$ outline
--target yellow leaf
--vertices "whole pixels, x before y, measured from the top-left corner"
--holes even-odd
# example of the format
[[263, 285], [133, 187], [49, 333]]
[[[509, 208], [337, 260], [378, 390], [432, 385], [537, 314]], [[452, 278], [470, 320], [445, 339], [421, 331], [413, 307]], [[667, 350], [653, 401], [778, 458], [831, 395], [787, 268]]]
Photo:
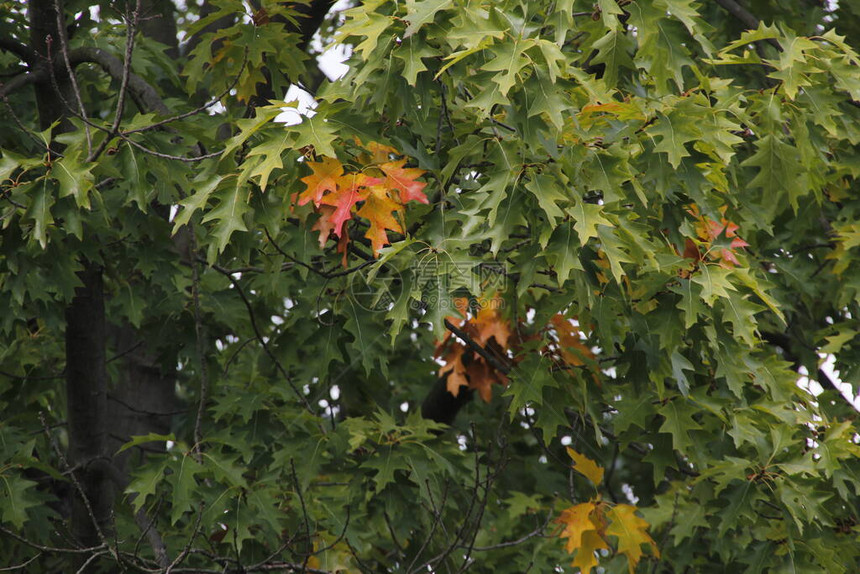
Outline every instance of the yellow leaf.
[[601, 533], [606, 524], [603, 515], [604, 502], [588, 502], [573, 506], [563, 511], [557, 521], [565, 525], [559, 536], [567, 538], [566, 549], [568, 553], [576, 553], [572, 566], [580, 569], [582, 574], [589, 574], [592, 568], [598, 566], [598, 560], [595, 554], [596, 550], [609, 548]]
[[601, 483], [604, 473], [604, 469], [596, 464], [594, 461], [579, 453], [567, 446], [567, 453], [574, 462], [574, 469], [589, 479], [596, 486]]
[[648, 544], [655, 556], [659, 557], [659, 551], [656, 544], [647, 532], [650, 523], [635, 515], [636, 507], [629, 505], [619, 504], [607, 512], [607, 516], [612, 522], [606, 530], [606, 534], [616, 536], [618, 540], [618, 552], [626, 555], [630, 574], [634, 572], [636, 566], [640, 560], [643, 553], [641, 548], [641, 544]]
[[581, 546], [578, 548], [577, 553], [571, 565], [572, 566], [580, 569], [581, 574], [590, 574], [591, 569], [599, 565], [598, 559], [595, 553], [597, 550], [610, 548], [596, 530], [590, 530], [583, 533]]

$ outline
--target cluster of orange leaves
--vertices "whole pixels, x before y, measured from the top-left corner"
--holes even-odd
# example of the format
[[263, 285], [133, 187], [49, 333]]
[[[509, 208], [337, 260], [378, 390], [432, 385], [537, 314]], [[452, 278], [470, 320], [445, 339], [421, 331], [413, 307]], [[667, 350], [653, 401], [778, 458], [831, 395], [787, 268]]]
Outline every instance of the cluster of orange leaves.
[[364, 146], [367, 153], [361, 153], [355, 160], [361, 164], [359, 169], [349, 170], [339, 159], [321, 156], [320, 160], [306, 162], [312, 173], [300, 180], [305, 184], [305, 188], [297, 197], [298, 206], [312, 202], [320, 217], [312, 228], [320, 233], [319, 242], [322, 249], [332, 233], [338, 240], [338, 251], [345, 254], [349, 239], [346, 223], [356, 215], [370, 223], [365, 237], [370, 240], [375, 256], [389, 242], [386, 230], [403, 234], [402, 213], [407, 202], [414, 201], [427, 204], [428, 200], [422, 190], [427, 184], [416, 180], [425, 173], [420, 169], [404, 167], [407, 159], [392, 160], [392, 156], [400, 156], [399, 152], [393, 148], [374, 142]]
[[[746, 247], [750, 245], [736, 234], [740, 226], [722, 217], [719, 222], [699, 213], [697, 205], [691, 205], [687, 212], [696, 219], [694, 227], [699, 240], [706, 248], [705, 255], [711, 259], [716, 260], [721, 267], [730, 268], [739, 264], [735, 254], [735, 249]], [[702, 260], [703, 256], [693, 239], [687, 238], [685, 244], [684, 257], [692, 260], [696, 263]], [[711, 245], [723, 235], [731, 241], [728, 247], [720, 247], [712, 250]], [[725, 214], [725, 207], [720, 211]]]
[[[566, 549], [568, 553], [575, 554], [572, 566], [579, 569], [582, 574], [589, 574], [591, 569], [599, 566], [597, 550], [611, 550], [610, 535], [617, 539], [616, 552], [623, 554], [627, 557], [629, 573], [633, 573], [643, 554], [642, 546], [646, 545], [654, 556], [659, 557], [659, 551], [655, 542], [647, 532], [649, 526], [648, 522], [636, 515], [637, 507], [625, 504], [612, 504], [602, 500], [599, 494], [588, 502], [578, 504], [565, 509], [556, 521], [564, 526], [558, 536], [567, 538]], [[587, 478], [597, 487], [602, 483], [604, 469], [583, 455], [568, 447], [567, 452], [574, 462], [573, 469]]]
[[[453, 305], [461, 317], [448, 316], [447, 320], [457, 327], [501, 364], [516, 363], [521, 358], [518, 353], [521, 343], [527, 339], [520, 335], [521, 328], [514, 330], [509, 321], [500, 312], [501, 300], [494, 298], [486, 301], [474, 314], [470, 314], [468, 299], [456, 298]], [[435, 357], [445, 360], [445, 365], [439, 369], [439, 377], [447, 376], [447, 389], [453, 396], [458, 396], [461, 386], [476, 390], [486, 403], [492, 398], [492, 384], [508, 385], [508, 377], [493, 366], [452, 333], [448, 332], [436, 347]], [[560, 313], [553, 316], [546, 328], [554, 332], [555, 340], [543, 349], [543, 353], [551, 358], [557, 365], [574, 367], [593, 366], [596, 358], [591, 350], [583, 343], [580, 330], [574, 322]], [[509, 359], [509, 350], [514, 357]]]

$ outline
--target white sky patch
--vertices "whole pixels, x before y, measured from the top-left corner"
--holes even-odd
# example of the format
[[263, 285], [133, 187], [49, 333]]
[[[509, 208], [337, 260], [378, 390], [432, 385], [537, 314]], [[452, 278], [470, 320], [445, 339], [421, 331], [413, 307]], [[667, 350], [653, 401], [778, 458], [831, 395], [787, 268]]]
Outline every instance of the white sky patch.
[[[854, 408], [860, 411], [860, 395], [855, 395], [851, 384], [842, 381], [839, 375], [839, 372], [835, 370], [835, 356], [831, 354], [827, 355], [821, 354], [820, 357], [823, 361], [819, 368], [833, 381], [835, 385], [846, 399], [853, 404]], [[816, 397], [822, 393], [824, 389], [818, 381], [809, 377], [807, 370], [803, 366], [798, 371], [802, 375], [798, 380], [797, 385]]]
[[349, 66], [344, 63], [351, 56], [352, 48], [350, 45], [338, 44], [333, 44], [327, 50], [317, 57], [317, 61], [320, 69], [330, 81], [336, 81], [343, 77], [349, 70]]
[[294, 107], [287, 107], [283, 108], [283, 112], [276, 117], [274, 121], [290, 125], [295, 125], [301, 123], [303, 116], [311, 117], [316, 113], [313, 109], [317, 107], [317, 102], [311, 94], [297, 85], [292, 84], [287, 91], [284, 100], [287, 104], [295, 102]]
[[219, 101], [214, 103], [210, 107], [206, 109], [207, 114], [211, 116], [223, 114], [226, 112], [226, 107]]

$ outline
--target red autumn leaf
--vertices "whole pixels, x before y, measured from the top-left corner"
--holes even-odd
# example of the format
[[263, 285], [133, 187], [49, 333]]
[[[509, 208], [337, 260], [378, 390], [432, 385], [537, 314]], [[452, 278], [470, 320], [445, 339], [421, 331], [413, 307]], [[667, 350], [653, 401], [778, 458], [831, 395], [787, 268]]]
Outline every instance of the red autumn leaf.
[[394, 214], [402, 211], [405, 203], [413, 200], [425, 203], [429, 202], [422, 191], [426, 184], [415, 180], [425, 172], [414, 168], [404, 168], [406, 160], [389, 161], [390, 157], [399, 153], [394, 148], [377, 142], [371, 142], [366, 146], [356, 138], [356, 143], [368, 151], [357, 155], [355, 159], [371, 170], [369, 175], [363, 171], [345, 172], [343, 164], [336, 158], [323, 157], [320, 161], [307, 161], [312, 173], [301, 179], [306, 188], [292, 199], [302, 206], [312, 201], [320, 217], [311, 228], [320, 232], [319, 241], [322, 248], [332, 233], [339, 238], [338, 251], [344, 253], [345, 262], [348, 240], [344, 224], [355, 215], [367, 220], [369, 228], [365, 235], [371, 242], [375, 256], [389, 242], [386, 230], [404, 233], [401, 222]]
[[339, 160], [326, 157], [323, 157], [321, 162], [307, 162], [307, 165], [312, 169], [313, 173], [301, 179], [305, 184], [307, 188], [299, 195], [298, 204], [302, 206], [312, 200], [316, 206], [320, 206], [324, 195], [327, 191], [335, 194], [337, 186], [337, 181], [344, 173], [342, 165]]
[[337, 245], [337, 252], [342, 254], [342, 265], [344, 268], [348, 268], [347, 260], [349, 237], [348, 228], [344, 229], [342, 234], [339, 238]]
[[334, 233], [341, 238], [344, 223], [352, 217], [352, 211], [354, 206], [363, 199], [362, 187], [377, 185], [382, 182], [377, 178], [370, 177], [360, 173], [349, 173], [338, 178], [336, 189], [333, 193], [326, 194], [322, 199], [322, 204], [333, 206], [335, 210], [330, 219], [334, 226]]
[[371, 240], [373, 253], [378, 255], [379, 250], [385, 245], [390, 244], [385, 229], [402, 233], [402, 227], [393, 214], [401, 209], [400, 205], [389, 197], [387, 188], [381, 185], [374, 185], [367, 188], [363, 205], [356, 214], [365, 218], [370, 222], [370, 227], [364, 236]]
[[[728, 247], [718, 244], [708, 257], [718, 260], [720, 266], [729, 268], [739, 264], [734, 250], [750, 245], [737, 235], [738, 225], [722, 217], [719, 222], [700, 214], [699, 209], [695, 204], [689, 207], [688, 212], [696, 218], [695, 228], [699, 239], [709, 248], [723, 236], [731, 240]], [[701, 254], [693, 241], [687, 237], [683, 257], [698, 261], [702, 258]], [[722, 208], [720, 212], [725, 213], [726, 209]]]
[[739, 263], [733, 251], [738, 248], [747, 247], [749, 244], [741, 238], [737, 236], [738, 225], [723, 218], [722, 217], [720, 223], [713, 220], [707, 220], [708, 228], [708, 233], [712, 241], [716, 241], [723, 233], [727, 239], [732, 239], [728, 248], [721, 248], [718, 252], [717, 258], [722, 260], [720, 265], [724, 267], [729, 267], [740, 264]]
[[425, 204], [430, 203], [422, 190], [427, 184], [415, 180], [425, 172], [415, 168], [403, 168], [407, 160], [403, 159], [398, 161], [382, 163], [379, 167], [386, 175], [385, 182], [386, 187], [393, 190], [395, 189], [400, 192], [400, 201], [405, 204], [409, 201], [414, 200]]
[[701, 260], [701, 255], [697, 246], [695, 242], [688, 238], [685, 241], [685, 249], [683, 253], [683, 257], [697, 261]]

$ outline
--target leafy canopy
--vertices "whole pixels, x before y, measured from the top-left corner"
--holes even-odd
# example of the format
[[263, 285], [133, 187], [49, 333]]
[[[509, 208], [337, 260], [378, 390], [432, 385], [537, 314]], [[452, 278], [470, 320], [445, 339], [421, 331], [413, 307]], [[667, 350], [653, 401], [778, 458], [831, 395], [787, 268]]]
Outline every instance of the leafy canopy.
[[[853, 572], [860, 568], [858, 413], [837, 387], [860, 376], [860, 60], [858, 3], [747, 2], [643, 1], [364, 1], [323, 22], [321, 39], [352, 50], [346, 77], [322, 81], [307, 48], [302, 3], [217, 1], [163, 11], [185, 42], [175, 52], [159, 41], [133, 4], [68, 0], [62, 14], [76, 87], [45, 124], [30, 82], [50, 91], [50, 69], [63, 83], [67, 68], [38, 60], [45, 43], [30, 43], [34, 16], [14, 3], [0, 5], [0, 66], [3, 70], [0, 163], [0, 423], [0, 557], [31, 572], [75, 571], [82, 547], [93, 568], [166, 571], [169, 565], [206, 571], [409, 572], [678, 572], [711, 570]], [[106, 399], [107, 445], [97, 457], [79, 459], [80, 434], [69, 418], [66, 324], [93, 269], [104, 283]], [[66, 534], [76, 490], [73, 478], [101, 459], [120, 468], [104, 537], [88, 544]], [[278, 119], [291, 83], [314, 91], [316, 112], [289, 126]], [[169, 402], [149, 407], [155, 382], [138, 395], [125, 394], [143, 364], [163, 382]], [[132, 426], [155, 412], [162, 428]], [[166, 563], [147, 531], [164, 541]]]

